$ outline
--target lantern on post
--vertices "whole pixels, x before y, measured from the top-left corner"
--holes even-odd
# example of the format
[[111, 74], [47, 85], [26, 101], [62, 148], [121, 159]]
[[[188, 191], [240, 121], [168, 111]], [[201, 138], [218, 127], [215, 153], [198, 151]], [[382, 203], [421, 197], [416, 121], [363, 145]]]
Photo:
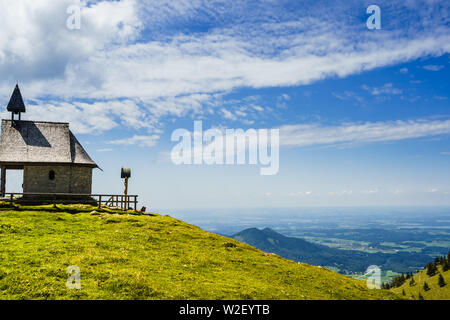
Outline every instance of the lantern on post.
[[128, 210], [128, 180], [131, 176], [131, 169], [129, 168], [121, 168], [121, 178], [126, 180], [124, 181], [125, 189], [124, 194], [125, 196], [125, 210]]

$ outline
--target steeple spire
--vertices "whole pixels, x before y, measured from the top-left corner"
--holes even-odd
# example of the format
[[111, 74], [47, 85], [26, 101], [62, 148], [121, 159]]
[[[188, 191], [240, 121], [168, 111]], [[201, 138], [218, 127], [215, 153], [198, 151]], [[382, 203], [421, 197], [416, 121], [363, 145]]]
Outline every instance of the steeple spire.
[[14, 120], [14, 115], [17, 114], [19, 115], [19, 119], [20, 121], [22, 111], [24, 114], [26, 111], [25, 105], [18, 85], [17, 83], [16, 86], [13, 92], [9, 102], [7, 106], [7, 111], [11, 112], [12, 114], [12, 120]]

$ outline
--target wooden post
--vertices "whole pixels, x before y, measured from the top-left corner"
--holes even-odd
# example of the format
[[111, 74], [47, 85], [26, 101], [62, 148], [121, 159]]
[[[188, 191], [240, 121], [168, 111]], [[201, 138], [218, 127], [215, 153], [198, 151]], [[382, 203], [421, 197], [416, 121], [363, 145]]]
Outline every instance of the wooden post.
[[137, 196], [134, 196], [134, 208], [136, 212], [137, 210]]
[[2, 166], [1, 169], [1, 181], [0, 192], [2, 197], [5, 197], [6, 187], [6, 166]]
[[130, 178], [126, 177], [125, 180], [125, 192], [124, 190], [125, 198], [125, 210], [128, 210], [128, 179]]
[[11, 194], [10, 197], [10, 204], [12, 208], [13, 206], [13, 204], [14, 194]]
[[100, 194], [98, 204], [98, 209], [101, 209], [102, 197]]

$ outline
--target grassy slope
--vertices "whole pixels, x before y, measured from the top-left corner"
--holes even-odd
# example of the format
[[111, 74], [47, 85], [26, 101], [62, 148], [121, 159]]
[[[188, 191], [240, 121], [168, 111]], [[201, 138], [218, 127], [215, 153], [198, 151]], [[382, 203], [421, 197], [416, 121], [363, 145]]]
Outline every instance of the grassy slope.
[[[450, 300], [450, 270], [443, 272], [440, 267], [439, 270], [443, 276], [447, 284], [443, 287], [439, 287], [438, 282], [439, 273], [432, 277], [429, 277], [426, 273], [426, 269], [414, 275], [415, 285], [411, 287], [409, 284], [409, 279], [400, 287], [391, 289], [392, 292], [402, 295], [402, 292], [404, 289], [406, 298], [414, 299], [418, 299], [419, 290], [425, 300]], [[423, 287], [425, 280], [430, 288], [430, 291], [425, 291]]]
[[[399, 298], [387, 290], [368, 290], [363, 281], [354, 280], [321, 268], [293, 262], [221, 236], [205, 232], [199, 228], [167, 216], [155, 215], [121, 215], [104, 212], [91, 214], [93, 207], [79, 207], [75, 211], [72, 206], [59, 206], [60, 211], [47, 207], [20, 210], [0, 209], [0, 299], [308, 299], [384, 299]], [[71, 264], [81, 267], [81, 290], [68, 290], [65, 285], [68, 275], [66, 271]]]

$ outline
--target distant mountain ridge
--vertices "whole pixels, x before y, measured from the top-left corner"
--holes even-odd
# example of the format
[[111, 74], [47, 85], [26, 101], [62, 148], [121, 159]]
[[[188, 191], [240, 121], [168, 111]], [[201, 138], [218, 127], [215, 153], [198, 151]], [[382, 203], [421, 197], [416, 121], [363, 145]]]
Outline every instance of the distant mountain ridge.
[[300, 238], [290, 237], [285, 236], [269, 228], [265, 228], [261, 230], [256, 228], [250, 228], [242, 231], [232, 236], [237, 240], [237, 238], [242, 237], [243, 242], [251, 241], [252, 242], [257, 242], [259, 247], [266, 249], [286, 248], [294, 246], [295, 248], [300, 249], [302, 253], [310, 253], [315, 252], [318, 250], [326, 250], [328, 247], [321, 245], [315, 244], [307, 241]]
[[285, 236], [269, 228], [261, 229], [253, 228], [249, 228], [231, 236], [234, 239], [248, 244], [254, 246], [263, 251], [277, 254], [285, 258], [299, 262], [315, 265], [338, 268], [341, 273], [363, 272], [371, 265], [378, 265], [384, 270], [390, 270], [398, 272], [405, 272], [405, 261], [408, 261], [409, 265], [415, 265], [420, 266], [425, 264], [430, 258], [423, 254], [400, 252], [396, 254], [378, 253], [367, 253], [358, 251], [338, 249], [312, 243], [300, 238]]

